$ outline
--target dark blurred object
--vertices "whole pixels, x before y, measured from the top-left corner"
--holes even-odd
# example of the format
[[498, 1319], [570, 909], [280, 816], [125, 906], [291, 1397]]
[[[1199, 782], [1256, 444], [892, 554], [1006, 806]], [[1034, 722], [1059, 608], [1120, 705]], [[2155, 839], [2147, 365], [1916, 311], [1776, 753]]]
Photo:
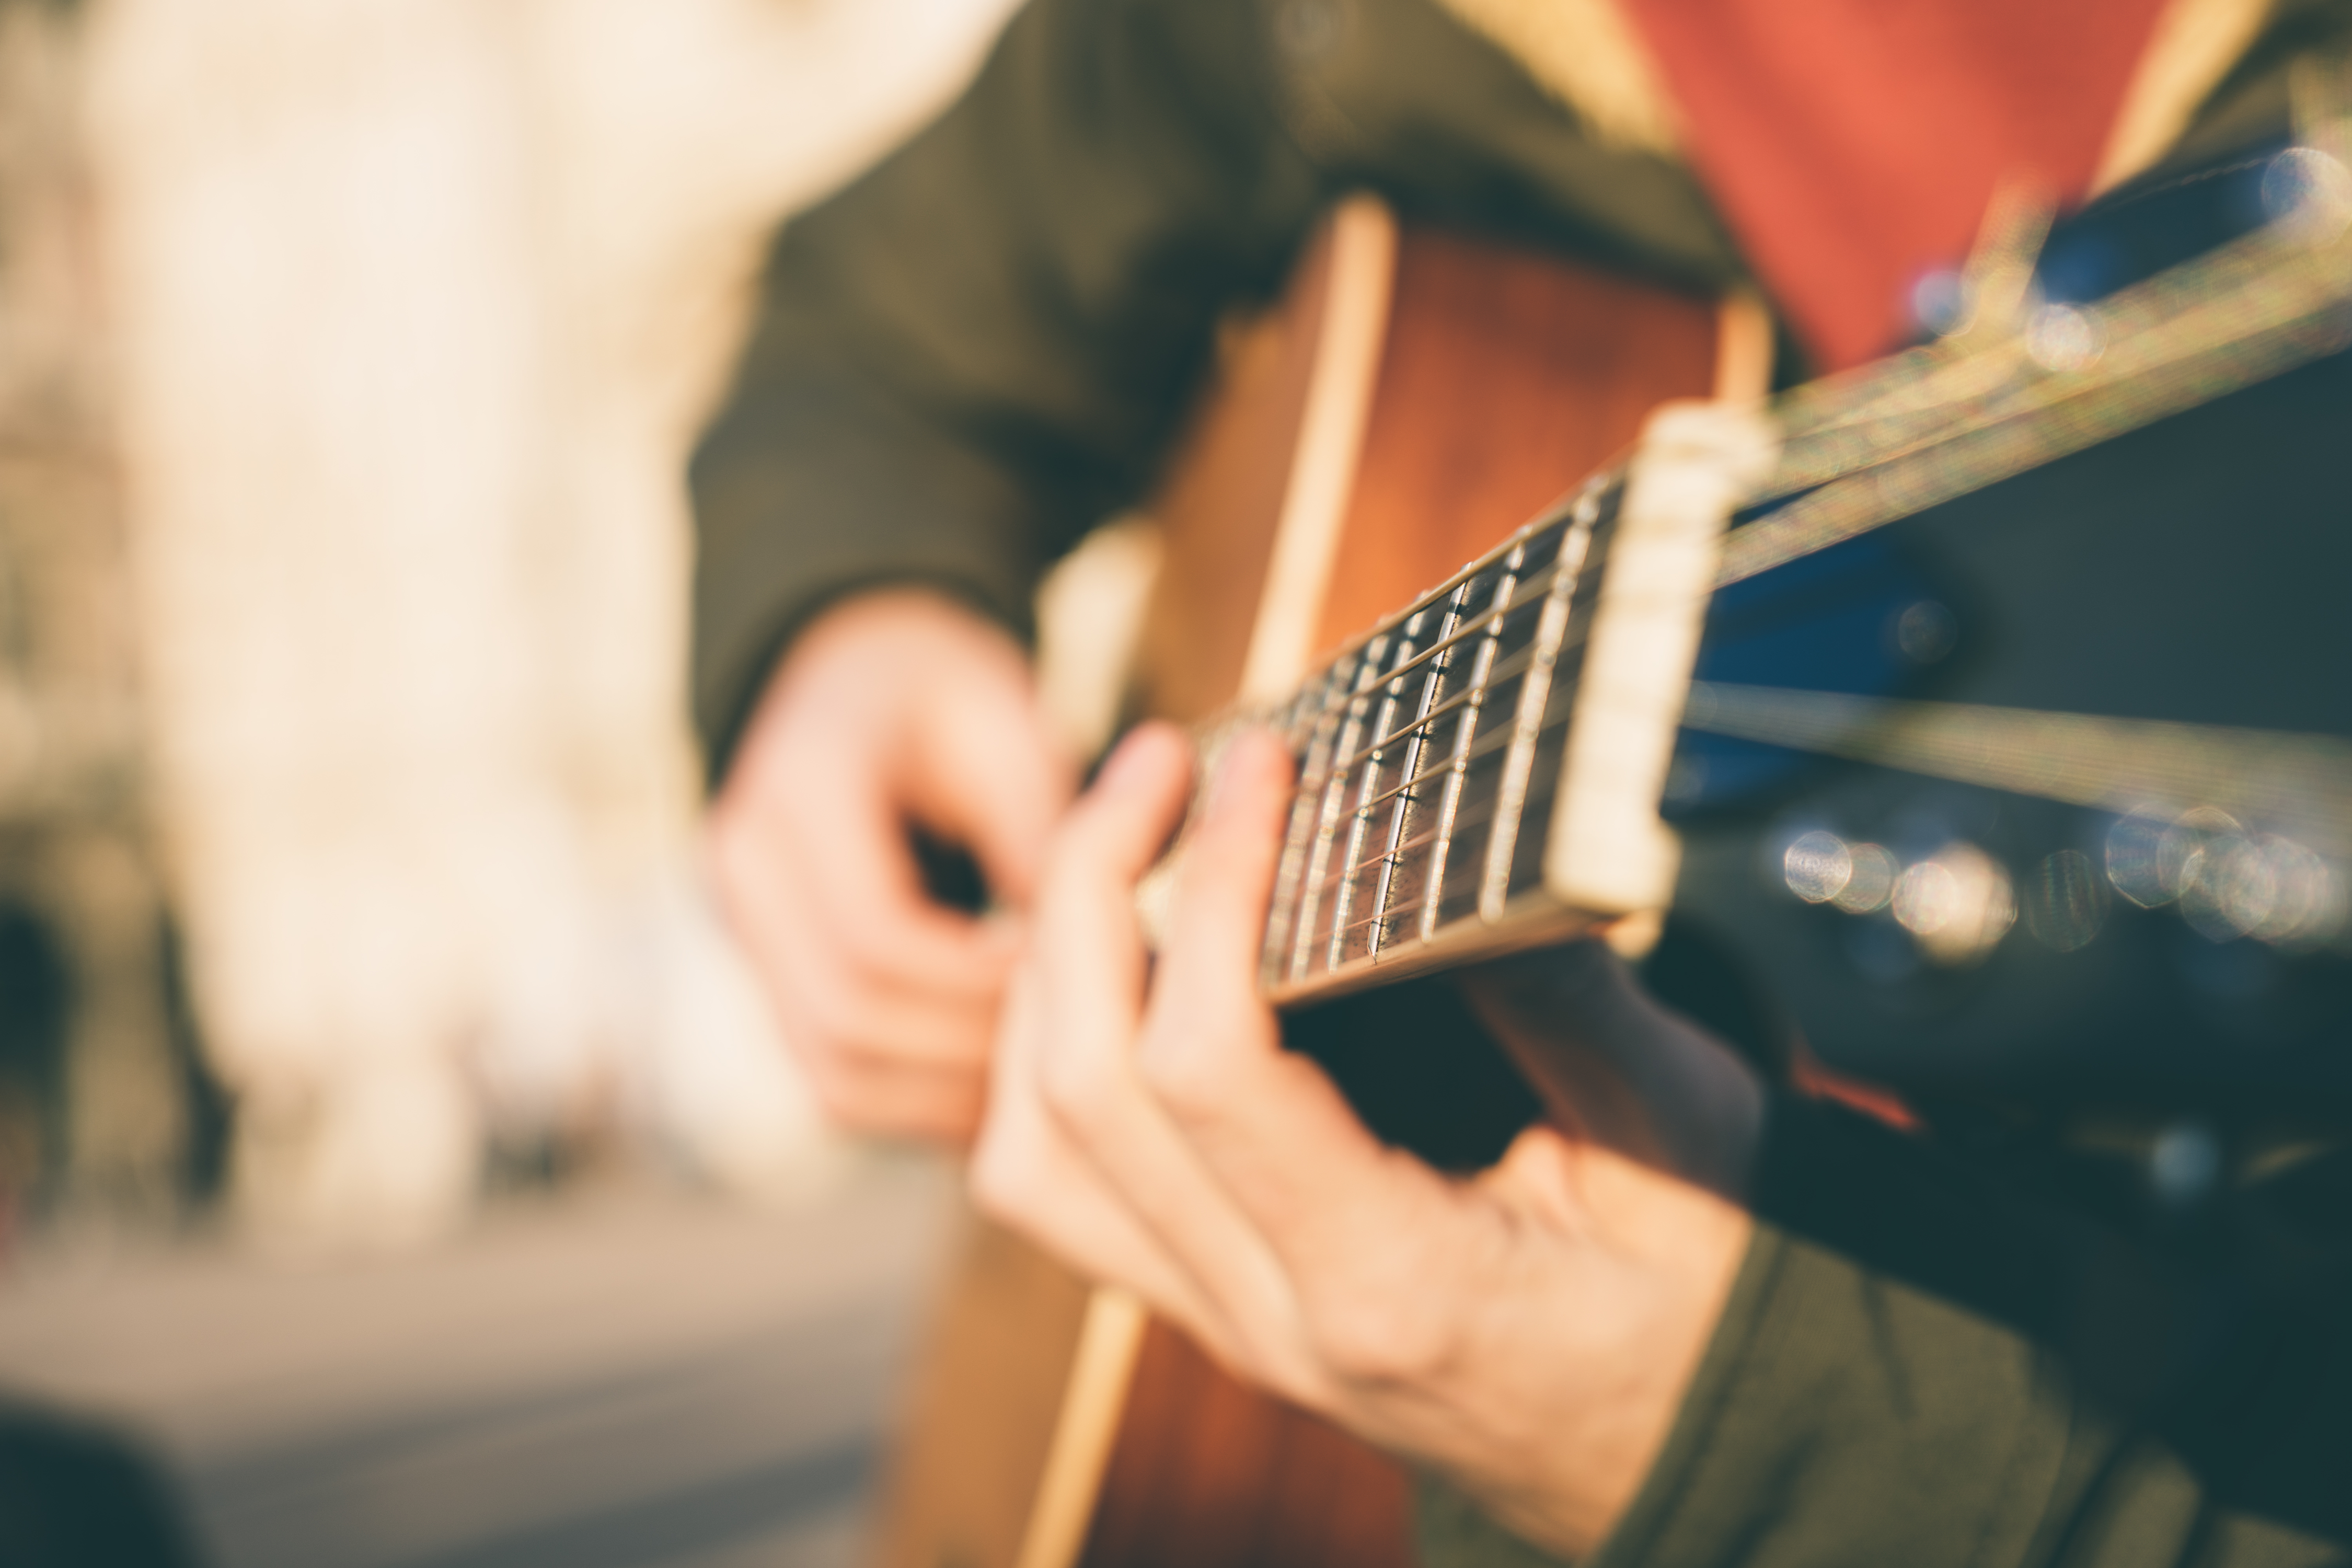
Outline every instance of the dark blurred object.
[[986, 910], [991, 898], [983, 872], [967, 847], [943, 839], [918, 826], [909, 826], [909, 835], [918, 869], [926, 891], [934, 901], [951, 909], [975, 914]]
[[[1686, 843], [1677, 913], [1772, 982], [1779, 1004], [1829, 1067], [1927, 1100], [1993, 1103], [2055, 1128], [2129, 1123], [2137, 1157], [2184, 1117], [2210, 1125], [2235, 1164], [2274, 1144], [2352, 1130], [2352, 948], [2341, 923], [2342, 862], [2307, 872], [2300, 891], [2252, 848], [2240, 857], [2266, 879], [2229, 915], [2193, 888], [2133, 889], [2126, 873], [2134, 832], [2168, 833], [2221, 866], [2232, 845], [2261, 845], [2288, 870], [2341, 854], [2332, 804], [2274, 816], [2196, 791], [2228, 789], [2228, 771], [2132, 813], [2070, 802], [2038, 781], [2007, 788], [1900, 766], [1829, 760], [1768, 744], [1687, 734], [1680, 762], [1698, 783], [1678, 805]], [[2326, 357], [1939, 504], [1811, 558], [1811, 573], [1760, 575], [1718, 601], [1699, 667], [1702, 680], [1874, 695], [1892, 689], [2005, 714], [2098, 715], [2199, 726], [2218, 757], [2276, 734], [2335, 744], [2352, 735], [2352, 690], [2342, 681], [2341, 590], [2352, 569], [2336, 444], [2352, 406], [2352, 357], [2336, 336]], [[2269, 222], [2271, 195], [2305, 153], [2266, 145], [2205, 170], [2122, 190], [2056, 225], [2037, 274], [2053, 306], [2095, 300]], [[1790, 857], [1806, 840], [1904, 866], [1985, 864], [2010, 906], [1977, 948], [1939, 952], [1904, 925], [1890, 889], [1864, 899], [1801, 893]], [[1904, 648], [1904, 616], [1933, 610], [1937, 635], [1903, 688], [1873, 647]], [[2042, 766], [2062, 761], [2063, 718], [2043, 739]], [[2311, 928], [2265, 921], [2301, 906]], [[2080, 907], [2061, 911], [2052, 900], [2062, 882]]]
[[114, 1212], [162, 1216], [177, 1209], [185, 1187], [187, 1076], [171, 1027], [161, 881], [146, 818], [129, 571], [108, 390], [90, 189], [82, 138], [85, 49], [79, 7], [0, 0], [0, 1182], [14, 1206], [90, 1202]]
[[105, 1428], [0, 1397], [0, 1561], [14, 1568], [193, 1568], [205, 1561], [191, 1538], [174, 1489], [155, 1462], [134, 1445]]
[[67, 961], [50, 927], [23, 904], [0, 901], [0, 1226], [15, 1219], [11, 1195], [39, 1191], [53, 1177], [60, 1151], [55, 1131], [62, 1123], [62, 1101], [69, 986]]

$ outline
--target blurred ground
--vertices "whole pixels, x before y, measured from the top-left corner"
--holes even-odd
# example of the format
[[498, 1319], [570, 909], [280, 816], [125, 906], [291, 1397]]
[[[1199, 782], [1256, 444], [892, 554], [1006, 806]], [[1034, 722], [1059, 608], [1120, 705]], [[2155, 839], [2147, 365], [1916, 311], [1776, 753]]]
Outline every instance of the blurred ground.
[[500, 1202], [463, 1237], [421, 1253], [299, 1270], [215, 1244], [47, 1244], [22, 1256], [0, 1295], [0, 1388], [129, 1422], [160, 1448], [219, 1568], [826, 1568], [853, 1563], [882, 1436], [947, 1218], [945, 1172], [910, 1156], [863, 1160], [825, 1198], [782, 1214], [639, 1182]]

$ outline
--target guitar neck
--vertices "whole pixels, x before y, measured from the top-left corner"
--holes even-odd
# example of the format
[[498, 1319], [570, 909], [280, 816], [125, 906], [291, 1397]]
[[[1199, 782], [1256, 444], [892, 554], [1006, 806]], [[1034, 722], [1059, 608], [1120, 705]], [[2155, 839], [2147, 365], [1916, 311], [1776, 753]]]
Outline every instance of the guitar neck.
[[1299, 1002], [1566, 937], [1597, 921], [1661, 906], [1670, 889], [1675, 857], [1655, 811], [1714, 566], [1714, 546], [1736, 498], [1769, 465], [1771, 443], [1758, 421], [1718, 405], [1682, 405], [1665, 414], [1631, 465], [1598, 475], [1573, 497], [1332, 658], [1264, 719], [1288, 742], [1299, 776], [1265, 935], [1261, 982], [1277, 1004]]
[[1528, 922], [1511, 919], [1513, 898], [1541, 888], [1541, 837], [1558, 786], [1578, 651], [1589, 626], [1623, 486], [1614, 479], [1590, 485], [1564, 512], [1534, 524], [1320, 668], [1273, 718], [1293, 752], [1299, 777], [1267, 925], [1261, 973], [1269, 994], [1285, 1002], [1342, 990], [1370, 978], [1465, 955], [1464, 948], [1508, 946], [1492, 939]]
[[[1339, 653], [1267, 716], [1290, 746], [1300, 777], [1267, 925], [1261, 981], [1276, 1003], [1294, 1003], [1558, 939], [1612, 917], [1664, 908], [1679, 852], [1657, 812], [1709, 591], [2342, 348], [2349, 223], [2332, 206], [2325, 227], [2281, 221], [2082, 310], [2106, 351], [2090, 364], [2043, 365], [2006, 339], [1925, 348], [1782, 399], [1769, 416], [1742, 416], [1727, 405], [1667, 404], [1632, 458]], [[1735, 503], [1785, 501], [1723, 552], [1721, 533]], [[1852, 751], [1863, 742], [1843, 733], [1824, 749]]]

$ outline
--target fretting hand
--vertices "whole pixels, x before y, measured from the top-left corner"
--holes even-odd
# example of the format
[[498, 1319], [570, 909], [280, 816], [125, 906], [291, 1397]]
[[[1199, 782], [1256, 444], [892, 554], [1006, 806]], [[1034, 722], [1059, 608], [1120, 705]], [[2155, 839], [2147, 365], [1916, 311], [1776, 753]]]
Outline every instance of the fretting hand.
[[1133, 913], [1133, 889], [1181, 815], [1191, 773], [1188, 745], [1173, 729], [1152, 725], [1130, 737], [1057, 833], [1038, 892], [1029, 947], [1012, 984], [972, 1180], [982, 1205], [1097, 1278], [1127, 1287], [1184, 1327], [1235, 1372], [1453, 1479], [1517, 1531], [1554, 1550], [1580, 1552], [1606, 1533], [1656, 1456], [1725, 1299], [1751, 1227], [1737, 1200], [1761, 1117], [1756, 1080], [1727, 1049], [1652, 1004], [1598, 946], [1496, 966], [1469, 981], [1473, 1004], [1539, 1087], [1552, 1112], [1487, 1173], [1456, 1180], [1374, 1140], [1315, 1063], [1281, 1048], [1276, 1019], [1255, 991], [1256, 958], [1289, 785], [1288, 760], [1268, 736], [1244, 735], [1228, 752], [1189, 845], [1160, 955], [1148, 961]]
[[[827, 1112], [851, 1130], [961, 1142], [980, 1119], [990, 1041], [1019, 938], [1016, 911], [1029, 900], [1050, 829], [1074, 793], [1075, 773], [1040, 719], [1026, 657], [1003, 630], [936, 594], [899, 590], [858, 596], [826, 612], [802, 635], [769, 682], [710, 815], [710, 847], [719, 895], [794, 1050]], [[1003, 911], [983, 921], [928, 898], [908, 836], [916, 826], [971, 850]]]

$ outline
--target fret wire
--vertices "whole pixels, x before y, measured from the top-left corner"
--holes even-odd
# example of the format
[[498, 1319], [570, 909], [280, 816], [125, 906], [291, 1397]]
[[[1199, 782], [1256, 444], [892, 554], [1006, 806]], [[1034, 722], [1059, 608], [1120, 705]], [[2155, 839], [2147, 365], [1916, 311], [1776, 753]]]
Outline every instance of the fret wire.
[[[1465, 762], [1473, 762], [1511, 743], [1517, 738], [1515, 729], [1498, 729], [1475, 737], [1464, 754]], [[1497, 679], [1509, 679], [1520, 666], [1522, 656], [1528, 649], [1496, 667]], [[1453, 766], [1450, 760], [1421, 773], [1410, 782], [1415, 784], [1424, 783]], [[1376, 805], [1392, 797], [1402, 785], [1390, 787], [1366, 804]], [[1359, 761], [1369, 753], [1360, 750], [1353, 759]], [[1291, 793], [1295, 799], [1300, 786], [1294, 785]]]
[[[1356, 783], [1357, 805], [1350, 812], [1341, 882], [1334, 900], [1330, 944], [1326, 962], [1327, 967], [1337, 968], [1341, 962], [1340, 931], [1351, 915], [1355, 891], [1355, 874], [1365, 866], [1362, 855], [1370, 809], [1363, 798], [1375, 786], [1384, 752], [1375, 746], [1366, 757]], [[1390, 672], [1383, 668], [1380, 677], [1382, 690], [1374, 731], [1383, 731], [1392, 722], [1397, 700]], [[1409, 639], [1400, 639], [1399, 663], [1411, 657], [1412, 645]]]
[[[1534, 646], [1528, 646], [1492, 667], [1491, 681], [1507, 680], [1528, 667], [1532, 659]], [[1416, 721], [1414, 724], [1392, 731], [1379, 741], [1371, 742], [1347, 759], [1343, 765], [1352, 767], [1368, 754], [1370, 749], [1400, 740], [1423, 721]], [[1467, 702], [1468, 693], [1463, 692], [1448, 699], [1432, 710], [1428, 720], [1433, 721], [1445, 717]], [[1499, 644], [1499, 632], [1490, 641]]]
[[[1433, 882], [1444, 874], [1444, 852], [1454, 832], [1454, 812], [1461, 796], [1461, 776], [1465, 770], [1451, 758], [1416, 775], [1416, 784], [1437, 777], [1446, 780], [1446, 803], [1433, 828], [1407, 837], [1397, 831], [1389, 848], [1354, 868], [1366, 869], [1378, 864], [1396, 868], [1420, 848], [1430, 846], [1430, 875]], [[1349, 921], [1342, 931], [1360, 931], [1372, 921], [1386, 921], [1389, 900], [1383, 900], [1378, 912]], [[1434, 927], [1434, 912], [1441, 899], [1432, 895], [1426, 901], [1420, 936], [1427, 939]], [[1348, 871], [1328, 874], [1323, 883], [1329, 887]], [[1388, 799], [1401, 790], [1390, 790], [1380, 799]], [[1479, 745], [1479, 752], [1489, 752], [1492, 745]], [[1456, 755], [1463, 753], [1456, 742]], [[1373, 953], [1380, 948], [1373, 942]]]
[[[1489, 754], [1518, 738], [1515, 730], [1497, 730], [1481, 739], [1467, 753], [1471, 761]], [[1345, 869], [1332, 869], [1326, 866], [1318, 889], [1327, 891], [1338, 886]], [[1451, 773], [1451, 763], [1436, 765], [1422, 775], [1423, 782]], [[1361, 860], [1354, 868], [1359, 870], [1380, 864], [1381, 856], [1371, 856]], [[1558, 721], [1539, 726], [1538, 734], [1566, 721], [1564, 713]], [[1397, 792], [1393, 788], [1383, 793], [1380, 800], [1391, 799]], [[1408, 845], [1417, 845], [1424, 841], [1426, 836], [1416, 835]]]
[[[1429, 833], [1416, 833], [1400, 844], [1399, 852], [1412, 849], [1431, 841], [1433, 837], [1433, 830]], [[1324, 890], [1336, 887], [1343, 872], [1336, 870], [1328, 871], [1321, 885]], [[1377, 866], [1385, 857], [1381, 854], [1367, 858], [1356, 868], [1360, 870], [1369, 867]]]
[[[1452, 770], [1455, 763], [1450, 757], [1412, 778], [1391, 786], [1363, 805], [1376, 806], [1392, 798], [1406, 788], [1426, 783]], [[1465, 762], [1474, 761], [1512, 742], [1517, 737], [1514, 730], [1497, 730], [1477, 738], [1461, 752]]]
[[[1368, 952], [1377, 953], [1392, 897], [1399, 847], [1402, 839], [1413, 805], [1412, 783], [1418, 772], [1428, 733], [1429, 713], [1444, 676], [1452, 668], [1451, 658], [1443, 657], [1427, 665], [1418, 705], [1418, 717], [1409, 731], [1399, 770], [1402, 781], [1396, 791], [1374, 903], [1375, 924], [1368, 942]], [[1465, 583], [1453, 592], [1440, 623], [1439, 635], [1443, 640], [1454, 627], [1469, 584]]]
[[[1503, 616], [1514, 605], [1491, 608], [1468, 620], [1458, 624], [1447, 637], [1423, 649], [1412, 659], [1391, 673], [1393, 678], [1413, 674], [1417, 667], [1443, 655], [1486, 629], [1489, 623]], [[1433, 608], [1445, 598], [1460, 595], [1464, 590], [1458, 587], [1449, 595], [1442, 595], [1423, 602], [1423, 608]], [[1545, 574], [1529, 585], [1532, 590], [1549, 585], [1551, 573], [1557, 568], [1548, 568]]]
[[[1304, 979], [1312, 954], [1318, 898], [1338, 831], [1338, 822], [1349, 774], [1335, 768], [1328, 776], [1318, 811], [1316, 835], [1306, 871], [1306, 881], [1293, 937], [1293, 949], [1289, 965], [1292, 979]], [[1384, 636], [1362, 650], [1353, 675], [1354, 690], [1336, 750], [1352, 751], [1367, 709], [1366, 692], [1378, 679], [1378, 666], [1387, 648]]]
[[[1369, 858], [1356, 869], [1360, 870], [1391, 862], [1401, 864], [1414, 852], [1424, 847], [1437, 844], [1441, 839], [1441, 829], [1433, 828], [1400, 840], [1392, 849]], [[1350, 921], [1345, 929], [1350, 931], [1361, 929], [1370, 921], [1385, 917], [1385, 910], [1381, 915], [1360, 917]], [[1449, 770], [1442, 768], [1433, 772], [1442, 774]], [[1331, 880], [1335, 880], [1339, 873], [1334, 873]]]
[[1537, 655], [1525, 679], [1512, 731], [1512, 743], [1503, 772], [1480, 891], [1479, 914], [1489, 922], [1501, 919], [1541, 720], [1550, 699], [1553, 671], [1568, 626], [1570, 606], [1600, 513], [1597, 488], [1589, 485], [1577, 505], [1572, 526], [1561, 544], [1559, 560], [1535, 637]]
[[[1489, 731], [1483, 735], [1476, 734], [1475, 716], [1465, 715], [1457, 741], [1454, 756], [1429, 767], [1367, 800], [1359, 801], [1357, 810], [1379, 806], [1406, 790], [1458, 771], [1465, 774], [1470, 764], [1502, 749], [1519, 743], [1523, 737], [1518, 725]], [[1526, 649], [1499, 663], [1492, 659], [1492, 647], [1499, 645], [1499, 637], [1482, 647], [1480, 656], [1499, 679], [1508, 679], [1533, 649]], [[1553, 726], [1543, 719], [1549, 707], [1549, 700], [1537, 716], [1537, 734]], [[1325, 869], [1321, 887], [1335, 887], [1341, 873]], [[1550, 581], [1547, 576], [1532, 580], [1531, 587]], [[1378, 863], [1376, 858], [1361, 862], [1366, 866]], [[1565, 722], [1565, 714], [1555, 722]], [[1358, 759], [1367, 754], [1360, 750]]]
[[[1441, 644], [1434, 644], [1420, 652], [1413, 660], [1401, 666], [1383, 679], [1412, 674], [1418, 666], [1474, 637], [1513, 610], [1525, 607], [1527, 598], [1513, 604], [1498, 605], [1457, 626], [1454, 633]], [[1550, 585], [1558, 568], [1547, 567], [1543, 574], [1526, 584], [1529, 597]], [[1441, 594], [1418, 601], [1412, 613], [1417, 614], [1440, 603], [1447, 595]]]
[[[1401, 842], [1394, 850], [1371, 858], [1365, 862], [1362, 869], [1391, 861], [1401, 864], [1415, 850], [1433, 841], [1435, 835], [1431, 832], [1419, 834]], [[1386, 910], [1381, 914], [1360, 916], [1350, 921], [1346, 928], [1349, 932], [1363, 929], [1371, 921], [1385, 918]]]
[[[1287, 937], [1292, 950], [1284, 962], [1295, 973], [1302, 976], [1311, 950], [1326, 868], [1328, 862], [1348, 773], [1326, 761], [1311, 797], [1313, 828], [1301, 871], [1302, 883], [1293, 927]], [[1320, 719], [1333, 727], [1332, 754], [1351, 747], [1363, 721], [1360, 695], [1368, 672], [1376, 669], [1376, 659], [1360, 652], [1347, 658], [1345, 674], [1335, 673], [1332, 688], [1350, 692], [1350, 707], [1335, 711], [1327, 703]]]
[[[1550, 528], [1569, 526], [1561, 514], [1554, 511], [1530, 523], [1403, 611], [1384, 619], [1370, 632], [1341, 647], [1301, 685], [1312, 686], [1318, 675], [1334, 670], [1349, 658], [1360, 655], [1376, 637], [1388, 632], [1457, 591], [1480, 573], [1494, 568], [1509, 557], [1523, 560], [1527, 546]], [[1507, 605], [1500, 603], [1473, 620], [1459, 625], [1444, 647], [1434, 644], [1420, 651], [1413, 661], [1388, 673], [1389, 677], [1412, 673], [1413, 668], [1486, 629], [1489, 621], [1526, 605], [1526, 597]], [[1620, 470], [1612, 468], [1588, 481], [1583, 489], [1598, 491], [1621, 476]], [[1522, 586], [1532, 592], [1549, 585], [1556, 567], [1547, 566], [1543, 575]], [[1324, 700], [1323, 710], [1341, 705], [1353, 695], [1352, 690], [1339, 690]]]
[[[1293, 804], [1270, 906], [1262, 961], [1266, 984], [1278, 982], [1292, 932], [1291, 924], [1298, 917], [1297, 902], [1304, 893], [1304, 874], [1317, 818], [1316, 796], [1327, 778], [1339, 725], [1329, 706], [1318, 703], [1305, 725], [1307, 736], [1293, 795]], [[1323, 679], [1328, 687], [1349, 678], [1335, 668], [1325, 672]], [[1297, 707], [1305, 710], [1307, 691], [1303, 687]]]
[[[1491, 731], [1478, 739], [1463, 753], [1466, 763], [1473, 763], [1517, 742], [1521, 739], [1517, 726]], [[1414, 784], [1425, 784], [1453, 772], [1454, 763], [1449, 759], [1429, 768], [1416, 777]], [[1396, 797], [1403, 786], [1392, 786], [1365, 804], [1375, 807]], [[1538, 724], [1538, 735], [1566, 721], [1567, 716], [1564, 712], [1558, 720]], [[1336, 885], [1337, 872], [1327, 871], [1323, 885], [1327, 887]], [[1373, 860], [1365, 860], [1363, 865], [1374, 864]]]
[[[1515, 730], [1502, 728], [1475, 738], [1464, 754], [1465, 762], [1474, 762], [1510, 743], [1517, 738]], [[1496, 668], [1498, 679], [1507, 679], [1515, 673], [1526, 650], [1515, 656]], [[1436, 777], [1453, 765], [1450, 760], [1418, 774], [1410, 783], [1417, 784]], [[1391, 787], [1364, 804], [1376, 805], [1393, 797], [1403, 785]], [[1295, 801], [1304, 785], [1294, 785], [1290, 793]], [[1354, 760], [1361, 760], [1368, 752], [1359, 750]], [[1574, 644], [1564, 644], [1562, 651]], [[1318, 780], [1328, 774], [1318, 774]]]
[[1477, 646], [1452, 755], [1444, 769], [1446, 777], [1441, 795], [1419, 929], [1423, 941], [1433, 937], [1437, 928], [1444, 879], [1463, 788], [1485, 697], [1491, 686], [1502, 634], [1502, 612], [1516, 597], [1518, 570], [1525, 559], [1524, 545], [1515, 549], [1496, 588], [1496, 614], [1487, 619], [1488, 632]]
[[1404, 609], [1385, 617], [1356, 639], [1339, 649], [1329, 666], [1334, 668], [1339, 659], [1366, 649], [1374, 639], [1388, 635], [1422, 610], [1444, 598], [1481, 573], [1494, 567], [1551, 528], [1565, 528], [1571, 506], [1581, 504], [1587, 493], [1596, 494], [1624, 475], [1622, 463], [1587, 479], [1574, 498], [1538, 517], [1433, 587]]

